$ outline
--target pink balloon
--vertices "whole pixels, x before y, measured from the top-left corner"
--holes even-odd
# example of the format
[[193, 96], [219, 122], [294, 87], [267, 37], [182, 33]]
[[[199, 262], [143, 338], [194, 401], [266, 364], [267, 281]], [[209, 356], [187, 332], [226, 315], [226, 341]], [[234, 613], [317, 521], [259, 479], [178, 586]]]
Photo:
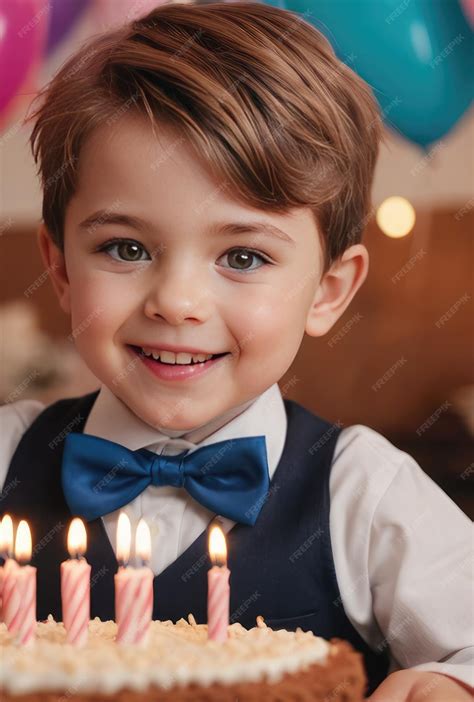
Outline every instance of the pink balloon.
[[39, 0], [0, 0], [0, 64], [1, 68], [0, 91], [0, 113], [4, 110], [17, 93], [33, 68], [39, 63], [45, 43], [48, 22], [49, 4]]
[[466, 17], [469, 21], [472, 27], [474, 27], [474, 0], [461, 0], [461, 5], [463, 9], [464, 13]]
[[104, 28], [114, 28], [127, 23], [144, 16], [153, 9], [163, 4], [165, 4], [166, 0], [96, 0], [96, 8], [98, 18]]

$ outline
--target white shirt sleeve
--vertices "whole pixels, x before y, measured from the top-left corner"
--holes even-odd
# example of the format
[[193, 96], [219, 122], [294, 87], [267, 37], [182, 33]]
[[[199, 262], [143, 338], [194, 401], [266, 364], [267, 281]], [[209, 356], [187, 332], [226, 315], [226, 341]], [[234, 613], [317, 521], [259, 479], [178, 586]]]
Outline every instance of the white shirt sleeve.
[[334, 560], [344, 610], [358, 632], [374, 650], [388, 648], [391, 659], [391, 671], [407, 667], [446, 674], [470, 685], [474, 685], [474, 611], [472, 595], [473, 533], [471, 521], [439, 487], [421, 469], [412, 457], [396, 448], [381, 435], [367, 427], [357, 425], [343, 429], [337, 443], [330, 479], [331, 506], [330, 526]]
[[[33, 400], [18, 400], [18, 401], [0, 406], [0, 490], [8, 491], [8, 486], [4, 485], [8, 472], [11, 460], [20, 441], [22, 436], [40, 412], [44, 409], [45, 405], [39, 401]], [[1, 500], [0, 502], [0, 512], [1, 510]]]

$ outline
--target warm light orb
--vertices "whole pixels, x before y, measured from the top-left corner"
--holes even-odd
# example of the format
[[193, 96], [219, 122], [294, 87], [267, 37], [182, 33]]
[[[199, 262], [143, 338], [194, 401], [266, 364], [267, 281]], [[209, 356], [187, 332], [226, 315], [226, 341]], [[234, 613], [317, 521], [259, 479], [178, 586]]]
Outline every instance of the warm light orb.
[[13, 552], [13, 525], [12, 518], [6, 513], [0, 523], [0, 552], [11, 556]]
[[406, 236], [413, 228], [416, 218], [415, 210], [410, 202], [404, 198], [399, 196], [394, 196], [386, 199], [379, 207], [377, 211], [376, 218], [377, 224], [384, 234], [392, 238], [400, 238]]
[[82, 556], [85, 553], [87, 545], [87, 536], [84, 524], [80, 518], [74, 518], [70, 525], [68, 533], [68, 551], [71, 558]]
[[151, 555], [151, 537], [150, 530], [145, 520], [141, 518], [137, 526], [135, 538], [135, 550], [136, 556], [144, 562], [149, 562]]
[[25, 520], [21, 520], [17, 529], [15, 543], [15, 559], [19, 562], [26, 563], [31, 559], [32, 545], [31, 533], [28, 524]]
[[118, 519], [117, 530], [117, 560], [125, 564], [129, 561], [131, 545], [131, 526], [130, 521], [126, 513], [121, 512]]
[[218, 565], [221, 566], [226, 564], [227, 554], [226, 540], [222, 529], [218, 526], [213, 526], [210, 531], [209, 540], [209, 551], [211, 559], [214, 565]]

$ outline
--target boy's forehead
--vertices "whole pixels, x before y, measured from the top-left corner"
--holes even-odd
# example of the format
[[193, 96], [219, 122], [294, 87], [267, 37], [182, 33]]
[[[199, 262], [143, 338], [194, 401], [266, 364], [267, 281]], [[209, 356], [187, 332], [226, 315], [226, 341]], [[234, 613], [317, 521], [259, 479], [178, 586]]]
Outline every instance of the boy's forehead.
[[119, 119], [113, 124], [104, 124], [95, 129], [82, 148], [79, 159], [79, 169], [78, 190], [91, 191], [125, 188], [132, 192], [136, 190], [145, 194], [149, 189], [157, 196], [161, 190], [169, 190], [177, 184], [184, 188], [191, 182], [194, 186], [194, 192], [198, 194], [199, 185], [206, 189], [217, 185], [203, 163], [193, 151], [192, 145], [185, 136], [169, 126], [157, 126], [154, 131], [150, 124], [144, 119], [128, 116]]
[[99, 210], [114, 210], [140, 216], [167, 226], [171, 217], [175, 225], [181, 216], [184, 224], [191, 216], [194, 222], [225, 221], [261, 221], [279, 227], [297, 243], [303, 239], [305, 230], [312, 240], [317, 239], [317, 229], [313, 214], [309, 208], [295, 208], [287, 214], [272, 213], [252, 206], [236, 198], [229, 181], [215, 176], [184, 134], [169, 125], [161, 125], [154, 128], [143, 118], [125, 115], [114, 123], [101, 125], [89, 136], [80, 153], [77, 189], [66, 212], [66, 219], [79, 221]]

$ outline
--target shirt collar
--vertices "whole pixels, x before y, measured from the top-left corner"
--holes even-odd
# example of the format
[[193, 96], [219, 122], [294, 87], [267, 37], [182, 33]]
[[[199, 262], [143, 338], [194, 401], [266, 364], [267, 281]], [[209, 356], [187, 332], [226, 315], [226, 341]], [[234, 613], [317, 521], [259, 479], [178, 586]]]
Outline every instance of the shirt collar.
[[229, 411], [205, 424], [177, 437], [175, 431], [171, 437], [162, 430], [156, 429], [142, 420], [129, 409], [106, 385], [102, 385], [99, 394], [85, 423], [84, 432], [118, 443], [132, 450], [167, 445], [190, 448], [190, 444], [197, 447], [244, 436], [265, 436], [266, 442], [269, 473], [271, 478], [281, 457], [286, 436], [287, 417], [279, 386], [275, 383], [254, 399]]

